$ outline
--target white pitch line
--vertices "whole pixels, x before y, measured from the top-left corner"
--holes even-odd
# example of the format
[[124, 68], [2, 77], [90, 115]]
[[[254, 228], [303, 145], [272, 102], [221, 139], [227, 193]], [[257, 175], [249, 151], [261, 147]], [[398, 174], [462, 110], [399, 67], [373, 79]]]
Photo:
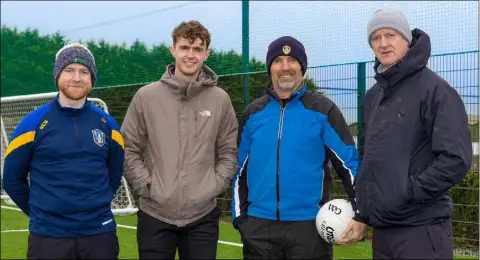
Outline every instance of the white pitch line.
[[[232, 246], [243, 247], [243, 245], [244, 244], [225, 241], [223, 241], [219, 240], [218, 243], [221, 244], [230, 245]], [[19, 208], [6, 206], [1, 205], [1, 206], [2, 209], [6, 209], [18, 211], [22, 211]], [[136, 230], [137, 229], [135, 226], [131, 226], [125, 225], [117, 224], [118, 227], [126, 228], [128, 229], [132, 229]], [[10, 230], [0, 231], [3, 232], [26, 232], [30, 231], [27, 229], [23, 229], [25, 230]]]
[[2, 230], [1, 233], [5, 233], [16, 232], [27, 232], [30, 230], [26, 229], [22, 229], [18, 230]]
[[132, 229], [136, 230], [137, 228], [133, 226], [124, 225], [118, 224], [117, 225], [118, 227], [127, 228], [128, 229]]
[[243, 247], [243, 244], [231, 242], [223, 241], [219, 240], [218, 243], [221, 244], [230, 245], [232, 246]]
[[3, 209], [4, 207], [4, 209], [8, 209], [16, 211], [22, 211], [20, 209], [15, 207], [5, 206], [1, 205], [0, 207]]
[[[231, 242], [226, 241], [218, 240], [218, 243], [221, 244], [230, 245], [232, 246], [243, 247], [243, 244]], [[134, 226], [131, 226], [119, 224], [116, 225], [119, 227], [130, 229], [134, 229], [135, 230], [138, 229]]]

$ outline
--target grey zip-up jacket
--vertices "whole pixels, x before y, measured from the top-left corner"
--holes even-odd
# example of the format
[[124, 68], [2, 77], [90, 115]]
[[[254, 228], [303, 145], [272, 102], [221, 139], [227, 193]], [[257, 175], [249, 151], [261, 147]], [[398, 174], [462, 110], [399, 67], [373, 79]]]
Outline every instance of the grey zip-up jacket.
[[139, 195], [139, 209], [164, 222], [181, 227], [196, 221], [215, 208], [217, 196], [224, 192], [230, 183], [237, 168], [237, 138], [238, 124], [234, 109], [227, 93], [217, 86], [218, 76], [204, 64], [197, 82], [187, 83], [176, 79], [174, 75], [175, 66], [171, 63], [160, 80], [140, 88], [134, 96], [129, 106], [121, 128], [125, 147], [125, 163], [124, 176], [135, 194]]

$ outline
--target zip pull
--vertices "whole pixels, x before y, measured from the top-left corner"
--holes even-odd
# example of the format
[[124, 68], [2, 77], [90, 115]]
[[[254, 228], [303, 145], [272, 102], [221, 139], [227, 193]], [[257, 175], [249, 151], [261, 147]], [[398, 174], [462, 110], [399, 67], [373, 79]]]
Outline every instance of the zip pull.
[[192, 83], [191, 81], [186, 89], [184, 94], [185, 94], [184, 98], [187, 99], [188, 95], [189, 92], [192, 85]]
[[198, 136], [198, 124], [197, 115], [198, 111], [194, 110], [195, 118], [195, 138], [199, 137]]

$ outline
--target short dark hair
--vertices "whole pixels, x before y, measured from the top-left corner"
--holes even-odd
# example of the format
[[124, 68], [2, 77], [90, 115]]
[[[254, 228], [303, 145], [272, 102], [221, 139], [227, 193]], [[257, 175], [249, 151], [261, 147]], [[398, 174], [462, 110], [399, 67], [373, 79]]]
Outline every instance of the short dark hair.
[[198, 38], [202, 39], [202, 44], [206, 42], [206, 48], [208, 48], [210, 44], [211, 40], [211, 36], [208, 30], [199, 22], [195, 20], [185, 21], [180, 24], [174, 29], [172, 33], [173, 44], [174, 46], [177, 42], [178, 37], [183, 37], [189, 40], [192, 44]]

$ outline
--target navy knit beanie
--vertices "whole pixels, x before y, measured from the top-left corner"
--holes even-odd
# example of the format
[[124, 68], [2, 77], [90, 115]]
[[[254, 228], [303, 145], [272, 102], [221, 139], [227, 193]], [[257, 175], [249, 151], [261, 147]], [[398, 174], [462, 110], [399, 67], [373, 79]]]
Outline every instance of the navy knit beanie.
[[268, 75], [270, 75], [270, 68], [272, 63], [275, 58], [282, 55], [291, 56], [293, 57], [300, 63], [302, 71], [302, 76], [304, 75], [308, 66], [306, 53], [303, 44], [296, 39], [290, 36], [282, 36], [274, 41], [269, 45], [268, 50], [266, 57]]
[[57, 86], [57, 81], [63, 69], [67, 66], [73, 63], [81, 64], [87, 67], [91, 74], [92, 87], [94, 86], [96, 81], [96, 67], [94, 57], [90, 51], [85, 45], [78, 43], [73, 43], [66, 45], [57, 52], [55, 60], [55, 64], [53, 74], [55, 79], [55, 83]]

